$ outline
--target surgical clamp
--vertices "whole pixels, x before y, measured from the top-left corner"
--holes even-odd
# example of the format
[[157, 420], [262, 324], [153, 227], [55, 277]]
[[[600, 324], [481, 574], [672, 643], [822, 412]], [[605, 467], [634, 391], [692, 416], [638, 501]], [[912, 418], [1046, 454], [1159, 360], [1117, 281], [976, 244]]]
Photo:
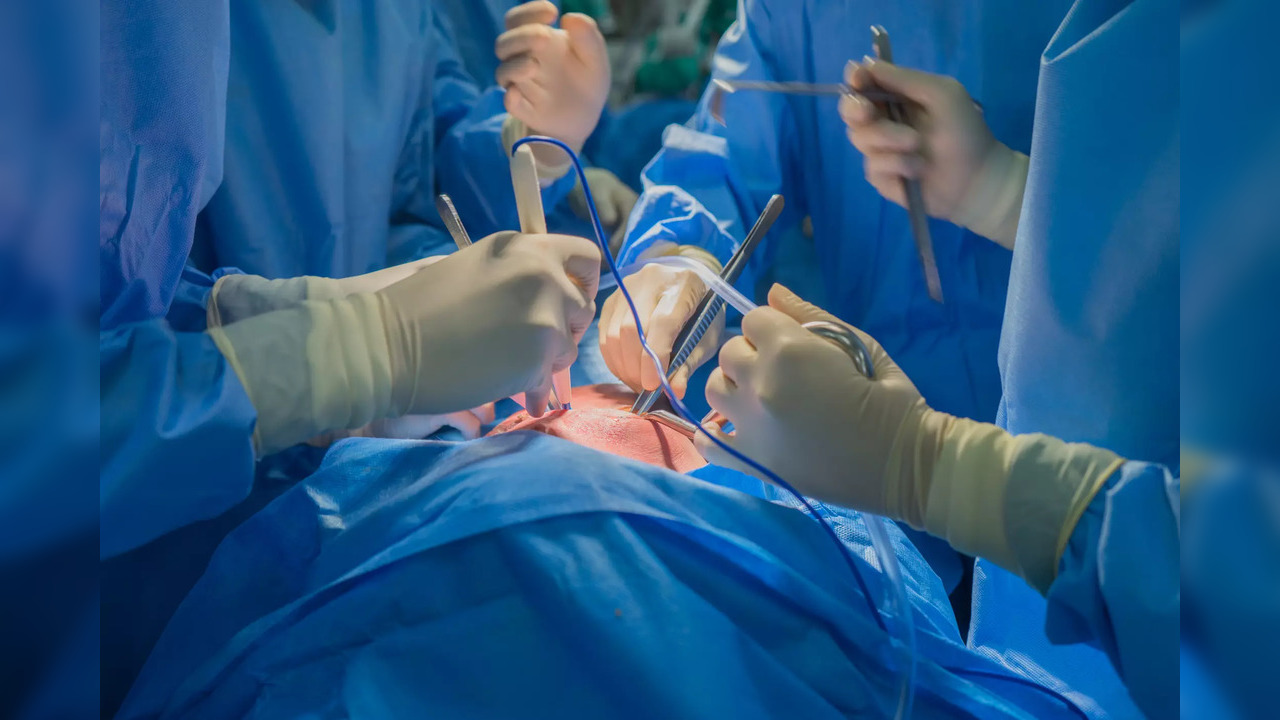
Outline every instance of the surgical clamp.
[[[708, 289], [693, 314], [681, 328], [674, 341], [666, 375], [669, 380], [686, 361], [724, 307], [725, 303], [712, 289]], [[722, 270], [720, 278], [732, 284], [738, 279], [755, 249], [781, 213], [785, 204], [782, 196], [776, 194], [771, 197], [762, 213], [732, 257]], [[660, 389], [642, 392], [633, 404], [632, 412], [642, 415], [649, 412], [661, 393]]]

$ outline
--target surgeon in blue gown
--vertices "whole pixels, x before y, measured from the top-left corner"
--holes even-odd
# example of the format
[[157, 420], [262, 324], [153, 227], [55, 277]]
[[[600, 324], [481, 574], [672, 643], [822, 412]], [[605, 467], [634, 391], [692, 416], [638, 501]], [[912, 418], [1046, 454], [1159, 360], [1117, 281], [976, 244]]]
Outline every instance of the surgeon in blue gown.
[[[301, 276], [347, 277], [454, 250], [433, 203], [438, 192], [449, 194], [473, 237], [519, 227], [511, 189], [508, 152], [511, 142], [529, 132], [551, 135], [580, 148], [586, 136], [560, 126], [516, 127], [491, 76], [478, 85], [457, 56], [455, 35], [433, 1], [397, 0], [303, 3], [231, 0], [223, 181], [202, 213], [192, 258], [204, 272], [227, 266], [274, 279]], [[558, 152], [540, 148], [545, 207], [560, 206], [575, 184]], [[608, 66], [603, 64], [604, 85], [593, 98], [551, 97], [595, 123], [607, 91]]]
[[[378, 418], [437, 416], [492, 401], [521, 385], [538, 413], [551, 373], [568, 367], [583, 329], [591, 320], [600, 251], [586, 239], [547, 235], [494, 234], [440, 261], [431, 258], [341, 280], [309, 276], [275, 280], [222, 268], [210, 276], [185, 265], [200, 212], [221, 182], [229, 29], [226, 4], [156, 2], [103, 9], [100, 162], [100, 302], [101, 456], [99, 496], [103, 585], [102, 622], [104, 713], [116, 706], [168, 617], [201, 571], [221, 536], [314, 466], [298, 444], [331, 431], [360, 431]], [[452, 356], [458, 365], [428, 367]]]
[[[996, 239], [1013, 244], [1013, 267], [1001, 336], [1000, 367], [1003, 392], [996, 426], [938, 411], [911, 369], [890, 359], [894, 352], [867, 339], [879, 355], [876, 382], [863, 381], [837, 362], [841, 355], [799, 329], [794, 320], [826, 316], [778, 287], [771, 294], [771, 304], [744, 319], [745, 338], [727, 344], [707, 387], [708, 400], [736, 425], [732, 440], [805, 491], [832, 501], [897, 517], [978, 557], [969, 644], [983, 655], [1068, 684], [1073, 700], [1097, 717], [1169, 717], [1177, 714], [1179, 593], [1178, 166], [1177, 5], [1160, 0], [1078, 0], [1043, 54], [1036, 107], [1037, 132], [1029, 160], [993, 142], [961, 87], [946, 78], [871, 62], [852, 72], [855, 86], [877, 84], [907, 94], [928, 117], [913, 129], [892, 123], [856, 98], [841, 101], [853, 142], [868, 152], [868, 179], [897, 204], [901, 176], [920, 178], [928, 193], [942, 194], [954, 178], [959, 147], [998, 149], [986, 167], [1005, 167], [980, 188], [992, 215], [978, 220]], [[851, 468], [845, 478], [832, 477], [832, 467]], [[783, 354], [775, 351], [782, 342], [800, 343]]]
[[[880, 339], [937, 409], [985, 421], [994, 419], [1000, 392], [996, 355], [1011, 253], [975, 232], [939, 219], [929, 223], [946, 304], [929, 299], [906, 211], [882, 198], [863, 178], [862, 157], [850, 144], [834, 98], [739, 92], [724, 98], [724, 126], [710, 116], [706, 96], [692, 120], [666, 131], [663, 149], [646, 168], [642, 196], [633, 215], [621, 255], [622, 263], [662, 252], [701, 258], [718, 269], [730, 256], [773, 193], [782, 193], [788, 206], [769, 237], [792, 237], [804, 218], [811, 218], [815, 265], [808, 271], [821, 281], [829, 309]], [[720, 41], [713, 63], [713, 79], [840, 82], [847, 62], [871, 51], [870, 26], [884, 25], [892, 35], [895, 62], [959, 78], [981, 104], [997, 138], [1024, 152], [1030, 148], [1037, 59], [1070, 3], [1061, 0], [1027, 3], [1015, 0], [874, 2], [742, 0], [736, 22]], [[650, 268], [629, 279], [648, 337], [661, 357], [704, 290], [694, 275]], [[603, 306], [600, 325], [601, 351], [611, 370], [634, 388], [654, 389], [658, 379], [644, 358], [624, 304], [615, 297]], [[781, 248], [767, 238], [738, 284], [751, 296]], [[694, 369], [712, 357], [723, 338], [718, 325], [705, 338], [673, 381], [681, 392]], [[960, 580], [961, 566], [956, 555], [940, 545], [927, 554], [951, 587]]]

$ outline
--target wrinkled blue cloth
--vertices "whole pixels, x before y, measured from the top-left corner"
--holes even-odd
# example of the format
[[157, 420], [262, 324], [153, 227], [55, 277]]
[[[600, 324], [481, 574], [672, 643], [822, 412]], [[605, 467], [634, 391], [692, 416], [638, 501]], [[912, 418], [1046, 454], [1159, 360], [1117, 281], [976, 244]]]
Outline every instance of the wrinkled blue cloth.
[[[418, 0], [364, 0], [354, 3], [231, 0], [224, 180], [205, 212], [193, 257], [204, 270], [230, 266], [272, 278], [312, 275], [344, 277], [455, 249], [433, 205], [437, 192], [449, 193], [473, 238], [518, 226], [508, 160], [501, 143], [502, 91], [496, 87], [481, 93], [456, 56], [449, 27], [435, 12], [435, 3]], [[574, 185], [568, 174], [544, 189], [545, 206], [555, 207]]]
[[[344, 440], [331, 451], [321, 470], [231, 533], [165, 632], [121, 712], [121, 717], [437, 716], [442, 717], [843, 717], [853, 714], [887, 715], [897, 703], [885, 636], [834, 545], [812, 520], [791, 508], [539, 434], [521, 432], [467, 443]], [[895, 544], [909, 581], [920, 650], [915, 717], [1076, 717], [1058, 696], [963, 649], [940, 584], [903, 536], [895, 532]], [[871, 552], [857, 514], [828, 509], [853, 551], [872, 596], [882, 593], [879, 574], [863, 560]]]
[[977, 564], [969, 643], [984, 654], [1063, 679], [1095, 717], [1166, 717], [1177, 710], [1170, 684], [1177, 673], [1178, 599], [1178, 392], [1179, 172], [1177, 5], [1166, 0], [1079, 0], [1046, 50], [1041, 67], [1030, 175], [1015, 250], [1000, 355], [1003, 389], [998, 422], [1012, 433], [1042, 432], [1065, 440], [1100, 445], [1139, 462], [1129, 463], [1095, 499], [1074, 533], [1047, 601], [1017, 578], [981, 559]]
[[[834, 99], [739, 91], [724, 98], [725, 127], [711, 119], [705, 97], [687, 126], [667, 128], [662, 150], [645, 169], [644, 192], [632, 216], [621, 260], [627, 264], [658, 241], [701, 245], [726, 261], [773, 192], [784, 194], [788, 206], [771, 235], [778, 235], [811, 216], [815, 249], [827, 290], [828, 310], [874, 335], [914, 381], [933, 408], [986, 421], [993, 419], [1001, 392], [995, 359], [1008, 275], [1009, 251], [946, 222], [930, 222], [946, 303], [940, 306], [928, 298], [906, 211], [882, 198], [865, 180], [860, 155], [849, 142]], [[743, 0], [737, 21], [721, 40], [713, 64], [713, 78], [840, 82], [846, 62], [871, 51], [870, 25], [883, 24], [892, 36], [896, 63], [959, 78], [982, 105], [996, 137], [1018, 149], [1029, 150], [1036, 83], [1036, 60], [1069, 5], [1064, 0], [1030, 3], [1008, 0], [961, 3], [931, 0], [890, 3], [831, 3], [818, 0]], [[770, 249], [761, 247], [738, 285], [752, 295]]]

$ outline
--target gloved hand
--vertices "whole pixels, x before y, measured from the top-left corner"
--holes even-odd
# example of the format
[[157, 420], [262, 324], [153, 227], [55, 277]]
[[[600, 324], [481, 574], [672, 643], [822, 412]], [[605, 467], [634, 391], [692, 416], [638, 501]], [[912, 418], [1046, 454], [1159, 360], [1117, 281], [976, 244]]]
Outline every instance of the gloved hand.
[[560, 12], [554, 4], [544, 0], [517, 5], [507, 12], [505, 18], [507, 31], [499, 36], [495, 45], [496, 54], [501, 63], [496, 72], [496, 82], [506, 90], [504, 105], [509, 113], [523, 122], [532, 133], [556, 137], [578, 151], [595, 128], [608, 96], [611, 80], [610, 66], [604, 39], [594, 20], [584, 14], [570, 13], [561, 18], [561, 28], [552, 27]]
[[[610, 251], [616, 255], [622, 244], [630, 214], [638, 199], [638, 194], [611, 172], [600, 168], [587, 168], [584, 172], [603, 227], [614, 229], [609, 241]], [[580, 182], [569, 195], [570, 206], [577, 216], [585, 220], [590, 218], [585, 195]]]
[[208, 331], [242, 383], [259, 416], [254, 438], [262, 455], [332, 430], [361, 427], [376, 419], [416, 414], [442, 415], [473, 407], [523, 391], [528, 393], [530, 415], [541, 416], [550, 393], [550, 374], [568, 367], [576, 356], [576, 345], [592, 320], [599, 277], [599, 251], [591, 241], [565, 236], [498, 233], [425, 268], [382, 290], [278, 310]]
[[905, 208], [903, 178], [920, 179], [927, 214], [964, 226], [1011, 249], [1016, 234], [1029, 162], [1028, 157], [1009, 148], [992, 137], [981, 112], [962, 85], [953, 78], [922, 72], [867, 58], [862, 64], [850, 62], [845, 71], [846, 82], [857, 89], [881, 88], [906, 96], [913, 104], [907, 108], [911, 126], [891, 122], [874, 104], [855, 94], [840, 98], [839, 110], [851, 142], [863, 155], [866, 178], [884, 197]]
[[207, 327], [218, 327], [271, 311], [290, 307], [309, 300], [329, 300], [364, 292], [375, 292], [391, 285], [440, 260], [445, 256], [433, 256], [357, 276], [337, 279], [311, 276], [274, 280], [255, 275], [241, 274], [223, 276], [213, 285], [207, 305]]
[[[1052, 581], [1071, 530], [1098, 489], [1122, 461], [1109, 451], [1084, 445], [1072, 445], [1043, 435], [1013, 436], [995, 426], [954, 417], [930, 409], [912, 383], [873, 338], [858, 331], [872, 356], [876, 379], [864, 378], [841, 349], [800, 326], [812, 320], [840, 321], [776, 284], [769, 293], [769, 304], [745, 316], [742, 336], [726, 343], [707, 386], [707, 402], [735, 426], [733, 434], [706, 425], [720, 440], [770, 469], [806, 495], [896, 519], [949, 541], [959, 551], [982, 556], [1018, 574], [1043, 592]], [[696, 445], [710, 462], [755, 472], [699, 434]]]
[[327, 447], [338, 440], [352, 437], [413, 440], [426, 438], [446, 426], [455, 428], [468, 440], [479, 438], [484, 425], [494, 422], [496, 416], [494, 403], [487, 403], [474, 409], [441, 415], [407, 415], [402, 417], [377, 420], [355, 430], [337, 430], [324, 433], [307, 441], [307, 444], [319, 447]]
[[[673, 343], [682, 326], [692, 315], [707, 289], [705, 283], [693, 272], [649, 264], [623, 280], [640, 315], [648, 343], [662, 361], [664, 373], [670, 361]], [[659, 373], [642, 347], [634, 318], [621, 292], [615, 292], [606, 300], [599, 323], [601, 353], [609, 369], [620, 380], [636, 391], [655, 390], [661, 386]], [[723, 311], [670, 382], [678, 397], [683, 397], [690, 375], [716, 352], [724, 332], [725, 316]], [[700, 248], [681, 246], [671, 252], [702, 260], [719, 273], [720, 265], [710, 254]]]

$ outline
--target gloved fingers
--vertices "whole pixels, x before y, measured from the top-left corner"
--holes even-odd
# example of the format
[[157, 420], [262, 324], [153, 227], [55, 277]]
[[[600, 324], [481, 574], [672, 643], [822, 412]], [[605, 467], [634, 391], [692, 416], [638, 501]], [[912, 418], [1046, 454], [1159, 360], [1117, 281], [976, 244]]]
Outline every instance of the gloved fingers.
[[631, 315], [630, 310], [619, 292], [615, 292], [606, 301], [605, 311], [602, 313], [600, 331], [601, 337], [601, 353], [610, 371], [621, 381], [627, 384], [633, 390], [639, 392], [637, 378], [630, 377], [627, 372], [627, 363], [625, 357], [625, 348], [624, 333]]
[[873, 86], [900, 94], [927, 109], [933, 109], [946, 102], [947, 96], [960, 83], [951, 78], [908, 68], [867, 57], [854, 72], [854, 80], [852, 84], [855, 88], [864, 89]]
[[601, 225], [606, 228], [611, 228], [616, 226], [619, 216], [619, 211], [612, 193], [602, 186], [592, 187], [592, 197], [595, 202]]
[[641, 367], [641, 385], [647, 390], [657, 389], [661, 384], [659, 377], [668, 367], [676, 336], [691, 314], [693, 307], [690, 296], [699, 295], [700, 280], [690, 280], [683, 276], [678, 280], [662, 289], [646, 326], [646, 339], [663, 364], [661, 369], [654, 366], [651, 358], [645, 352]]
[[712, 324], [676, 374], [670, 381], [678, 397], [684, 398], [690, 376], [709, 360], [716, 357], [720, 349], [725, 327], [725, 313], [721, 312]]
[[825, 321], [845, 324], [833, 315], [815, 305], [804, 300], [788, 288], [778, 283], [774, 283], [771, 287], [768, 294], [768, 305], [780, 311], [802, 324], [814, 321]]
[[[736, 470], [751, 475], [759, 477], [760, 473], [724, 449], [702, 433], [698, 433], [695, 437], [695, 447], [710, 464]], [[746, 454], [745, 449], [737, 446], [738, 438], [712, 425], [708, 424], [703, 426], [706, 431], [728, 446]]]
[[838, 102], [838, 112], [843, 122], [851, 128], [864, 126], [872, 123], [880, 117], [879, 111], [874, 104], [861, 95], [843, 95]]
[[918, 179], [922, 174], [924, 167], [924, 159], [917, 154], [905, 154], [894, 152], [874, 152], [864, 154], [864, 169], [867, 176], [878, 175], [888, 175], [900, 178]]
[[578, 13], [568, 13], [561, 18], [561, 28], [568, 34], [570, 41], [570, 49], [579, 60], [588, 65], [609, 68], [607, 50], [604, 38], [594, 19], [584, 14]]
[[550, 396], [551, 376], [543, 373], [537, 384], [525, 391], [525, 401], [524, 406], [527, 413], [532, 417], [537, 418], [545, 414]]
[[589, 300], [593, 301], [598, 291], [600, 275], [601, 249], [593, 242], [585, 238], [557, 235], [557, 242], [564, 254], [563, 264], [566, 272], [572, 281], [579, 287]]
[[905, 192], [903, 186], [903, 177], [889, 173], [867, 174], [866, 178], [869, 184], [884, 198], [902, 207], [906, 206]]
[[556, 5], [548, 0], [536, 0], [518, 5], [507, 11], [504, 16], [505, 28], [510, 30], [526, 24], [537, 23], [548, 25], [555, 22], [560, 13]]
[[452, 413], [444, 417], [445, 422], [443, 424], [456, 428], [466, 439], [471, 440], [478, 438], [480, 435], [482, 427], [482, 421], [471, 411], [459, 411], [461, 412]]
[[917, 130], [907, 125], [882, 118], [866, 124], [848, 124], [847, 135], [852, 145], [865, 155], [880, 152], [919, 153], [923, 145], [922, 136]]
[[722, 415], [730, 422], [738, 423], [744, 416], [743, 410], [747, 402], [745, 397], [748, 393], [744, 392], [733, 380], [727, 377], [722, 366], [715, 369], [709, 376], [705, 391], [705, 397], [710, 407]]
[[688, 383], [694, 368], [690, 362], [683, 364], [669, 380], [671, 387], [677, 398], [683, 399], [687, 391]]
[[507, 89], [503, 99], [505, 107], [509, 113], [519, 118], [529, 125], [529, 118], [535, 118], [540, 108], [548, 107], [550, 96], [542, 86], [536, 81], [523, 82], [513, 85]]
[[515, 56], [501, 63], [495, 72], [495, 81], [500, 87], [509, 88], [516, 85], [535, 81], [538, 73], [541, 68], [537, 59], [528, 53]]
[[719, 369], [725, 378], [738, 387], [750, 386], [753, 372], [759, 357], [757, 349], [743, 336], [730, 339], [721, 349], [719, 355]]
[[469, 411], [479, 420], [481, 424], [488, 424], [494, 422], [496, 418], [496, 412], [495, 403], [490, 402], [482, 405]]
[[[788, 340], [803, 342], [814, 336], [806, 330], [794, 319], [777, 309], [770, 306], [760, 306], [744, 316], [742, 323], [743, 338], [755, 348], [761, 350]], [[742, 382], [735, 376], [735, 381]], [[722, 366], [724, 354], [722, 350]]]
[[548, 24], [538, 23], [520, 25], [503, 33], [496, 39], [494, 48], [497, 59], [502, 63], [522, 55], [530, 55], [536, 58], [554, 44], [559, 31]]

